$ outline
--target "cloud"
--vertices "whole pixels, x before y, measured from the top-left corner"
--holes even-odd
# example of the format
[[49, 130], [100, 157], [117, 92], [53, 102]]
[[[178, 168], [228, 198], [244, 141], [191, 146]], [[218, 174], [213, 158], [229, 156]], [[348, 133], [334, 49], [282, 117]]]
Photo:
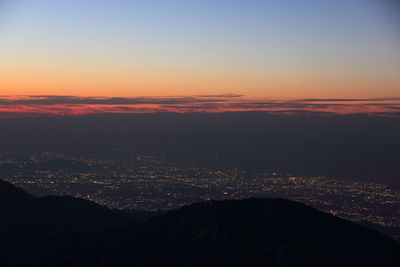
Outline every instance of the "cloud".
[[244, 97], [244, 95], [236, 94], [216, 94], [214, 95], [196, 95], [196, 97], [200, 97], [215, 98], [235, 98]]
[[225, 101], [223, 97], [204, 97], [206, 96], [198, 97], [138, 97], [134, 98], [112, 97], [88, 97], [66, 96], [38, 95], [34, 95], [32, 96], [26, 96], [16, 99], [4, 98], [6, 97], [0, 98], [0, 105], [74, 105], [72, 104], [81, 105], [132, 105], [155, 104], [163, 105], [170, 104], [186, 104], [206, 102], [221, 102]]
[[340, 114], [353, 114], [357, 113], [388, 116], [397, 116], [400, 108], [400, 97], [376, 98], [316, 98], [281, 100], [277, 99], [253, 99], [237, 94], [221, 94], [215, 95], [176, 96], [170, 97], [135, 97], [131, 98], [121, 97], [87, 97], [55, 95], [6, 96], [0, 96], [0, 109], [1, 117], [7, 116], [7, 114], [18, 114], [22, 115], [31, 114], [76, 115], [80, 114], [115, 113], [143, 113], [166, 112], [179, 112], [183, 113], [196, 112], [252, 111], [263, 111], [272, 113], [293, 114], [311, 114], [315, 115]]

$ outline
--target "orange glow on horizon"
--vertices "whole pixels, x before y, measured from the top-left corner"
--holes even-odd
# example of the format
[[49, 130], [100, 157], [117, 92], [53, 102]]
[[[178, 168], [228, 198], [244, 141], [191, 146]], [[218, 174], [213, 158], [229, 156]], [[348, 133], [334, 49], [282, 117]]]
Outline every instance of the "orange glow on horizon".
[[205, 95], [170, 97], [138, 97], [134, 98], [114, 97], [89, 97], [48, 95], [38, 96], [0, 96], [0, 117], [12, 117], [46, 115], [73, 115], [115, 113], [146, 113], [169, 112], [182, 113], [203, 112], [208, 113], [227, 112], [262, 111], [274, 114], [300, 114], [323, 115], [346, 114], [367, 114], [381, 116], [400, 116], [400, 98], [384, 98], [360, 99], [354, 98], [328, 99], [320, 98], [281, 100], [273, 99], [251, 98], [241, 95], [227, 94], [225, 95]]

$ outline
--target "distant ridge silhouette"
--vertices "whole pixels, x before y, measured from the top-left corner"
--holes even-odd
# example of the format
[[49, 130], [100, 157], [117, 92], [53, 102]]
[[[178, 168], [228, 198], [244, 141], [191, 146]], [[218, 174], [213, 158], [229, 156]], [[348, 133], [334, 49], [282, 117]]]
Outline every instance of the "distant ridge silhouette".
[[212, 201], [193, 204], [144, 221], [139, 221], [121, 212], [113, 211], [89, 201], [68, 197], [54, 197], [36, 198], [9, 184], [0, 181], [0, 236], [0, 262], [7, 266], [179, 266], [394, 266], [400, 266], [400, 247], [398, 243], [382, 234], [289, 200], [267, 198], [224, 201]]

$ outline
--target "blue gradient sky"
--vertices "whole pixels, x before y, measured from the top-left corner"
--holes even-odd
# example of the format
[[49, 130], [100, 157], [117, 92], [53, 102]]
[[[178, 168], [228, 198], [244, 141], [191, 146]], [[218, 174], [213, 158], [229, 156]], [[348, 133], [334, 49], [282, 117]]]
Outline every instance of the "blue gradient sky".
[[383, 0], [337, 0], [333, 1], [309, 0], [274, 0], [270, 1], [246, 0], [204, 0], [200, 1], [180, 0], [158, 1], [92, 0], [0, 0], [0, 80], [0, 90], [2, 95], [39, 94], [94, 96], [192, 95], [199, 94], [237, 93], [253, 97], [289, 98], [300, 97], [384, 97], [400, 95], [400, 41], [399, 8], [395, 1]]

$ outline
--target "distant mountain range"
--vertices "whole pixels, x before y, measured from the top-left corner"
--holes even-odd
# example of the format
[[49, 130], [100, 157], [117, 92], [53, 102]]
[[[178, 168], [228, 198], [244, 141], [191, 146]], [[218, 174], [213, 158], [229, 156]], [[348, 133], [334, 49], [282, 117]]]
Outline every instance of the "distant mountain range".
[[383, 234], [316, 210], [300, 203], [281, 199], [252, 199], [225, 201], [212, 201], [194, 204], [153, 217], [146, 213], [114, 211], [88, 201], [71, 197], [52, 197], [36, 198], [8, 183], [0, 181], [0, 266], [172, 266], [346, 266], [400, 266], [400, 244]]

